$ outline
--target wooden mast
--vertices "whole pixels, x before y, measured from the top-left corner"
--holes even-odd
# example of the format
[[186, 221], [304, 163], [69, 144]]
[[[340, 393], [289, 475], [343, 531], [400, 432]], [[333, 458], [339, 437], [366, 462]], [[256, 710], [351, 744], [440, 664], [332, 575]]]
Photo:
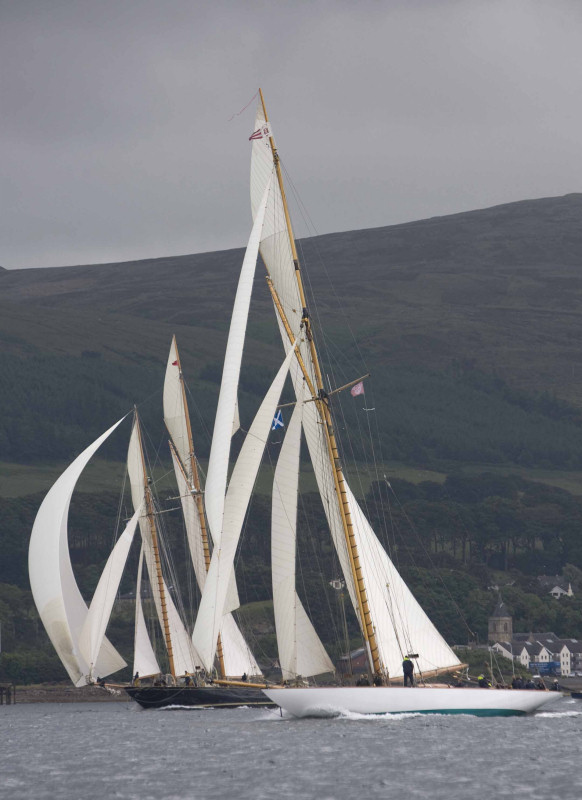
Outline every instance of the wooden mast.
[[[281, 195], [299, 294], [303, 310], [302, 322], [309, 345], [315, 373], [316, 387], [313, 387], [305, 366], [298, 353], [298, 360], [311, 392], [322, 421], [330, 460], [341, 519], [348, 552], [363, 634], [369, 649], [368, 654], [370, 666], [375, 674], [383, 675], [383, 667], [381, 662], [367, 596], [347, 495], [346, 487], [338, 451], [328, 399], [323, 383], [322, 375], [307, 307], [300, 266], [285, 192], [279, 158], [273, 137], [269, 136], [269, 140]], [[275, 303], [291, 341], [295, 341], [291, 329], [281, 304], [277, 296]], [[268, 123], [268, 118], [262, 90], [258, 89], [265, 119]], [[268, 282], [275, 300], [276, 293], [271, 281]]]
[[[200, 479], [194, 448], [192, 432], [184, 381], [179, 353], [175, 336], [173, 336], [173, 344], [175, 351], [181, 389], [188, 441], [188, 449], [191, 473], [191, 480], [187, 475], [172, 441], [170, 443], [177, 461], [196, 504], [200, 527], [206, 573], [209, 571], [211, 558], [203, 498]], [[221, 678], [226, 678], [223, 649], [220, 632], [217, 641], [217, 654]]]
[[146, 507], [146, 514], [148, 521], [152, 543], [162, 615], [162, 625], [168, 656], [170, 673], [175, 678], [175, 670], [173, 652], [167, 609], [164, 583], [161, 565], [153, 499], [147, 473], [139, 419], [137, 409], [134, 409], [135, 426], [139, 445], [144, 481], [144, 492]]

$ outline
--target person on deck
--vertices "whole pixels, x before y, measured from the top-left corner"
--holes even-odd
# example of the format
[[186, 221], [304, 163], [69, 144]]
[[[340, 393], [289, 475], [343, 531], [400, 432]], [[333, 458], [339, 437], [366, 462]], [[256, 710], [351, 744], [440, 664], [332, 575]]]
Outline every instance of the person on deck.
[[479, 687], [484, 688], [490, 688], [491, 684], [483, 674], [478, 675], [478, 683]]
[[140, 678], [139, 673], [137, 670], [133, 678], [133, 684], [135, 687], [139, 687], [140, 685]]
[[409, 683], [412, 688], [414, 685], [414, 667], [413, 663], [408, 656], [405, 656], [402, 664], [404, 680], [404, 686], [405, 688]]

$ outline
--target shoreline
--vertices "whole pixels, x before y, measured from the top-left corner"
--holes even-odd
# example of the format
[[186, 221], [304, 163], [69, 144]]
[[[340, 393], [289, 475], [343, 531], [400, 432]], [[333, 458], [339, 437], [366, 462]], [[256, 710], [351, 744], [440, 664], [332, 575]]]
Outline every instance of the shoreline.
[[66, 703], [89, 702], [132, 702], [128, 695], [122, 690], [109, 690], [96, 686], [75, 687], [70, 685], [15, 685], [15, 704], [44, 703]]

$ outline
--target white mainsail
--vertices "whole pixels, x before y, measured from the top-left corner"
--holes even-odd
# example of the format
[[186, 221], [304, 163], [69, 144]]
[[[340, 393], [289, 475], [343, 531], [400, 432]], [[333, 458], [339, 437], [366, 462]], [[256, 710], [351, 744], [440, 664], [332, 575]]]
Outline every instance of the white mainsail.
[[291, 417], [275, 469], [272, 499], [272, 536], [271, 543], [273, 599], [279, 658], [284, 681], [301, 676], [305, 677], [333, 671], [334, 666], [326, 652], [297, 594], [296, 587], [296, 530], [302, 415], [302, 405], [297, 404]]
[[130, 520], [115, 545], [104, 568], [93, 596], [79, 639], [79, 650], [90, 668], [90, 674], [91, 678], [99, 677], [94, 674], [94, 666], [104, 638], [127, 559], [133, 540], [141, 509], [138, 509]]
[[215, 547], [219, 544], [222, 528], [231, 440], [232, 434], [238, 422], [237, 393], [254, 277], [264, 216], [270, 191], [271, 176], [263, 184], [262, 196], [258, 204], [239, 279], [229, 331], [208, 467], [206, 483], [206, 512]]
[[256, 478], [276, 408], [287, 374], [293, 353], [291, 351], [285, 359], [267, 393], [253, 421], [233, 470], [225, 502], [222, 533], [219, 544], [215, 546], [192, 637], [195, 646], [207, 671], [212, 668], [216, 650], [217, 638], [224, 612], [230, 578], [233, 571], [234, 559], [245, 515]]
[[141, 595], [142, 580], [144, 553], [142, 544], [140, 553], [136, 589], [135, 629], [134, 640], [134, 652], [133, 673], [142, 676], [155, 675], [161, 672], [148, 633], [143, 613]]
[[[167, 586], [164, 580], [163, 585], [170, 638], [173, 654], [176, 675], [194, 672], [195, 666], [200, 663], [196, 656], [193, 646]], [[128, 473], [130, 481], [132, 499], [134, 510], [144, 506], [144, 489], [147, 477], [144, 473], [142, 453], [137, 424], [134, 424], [128, 450]], [[143, 510], [139, 520], [146, 564], [160, 626], [164, 626], [160, 589], [156, 576], [157, 572], [152, 538], [149, 521]]]
[[[371, 616], [384, 667], [394, 676], [401, 674], [402, 651], [408, 651], [410, 645], [421, 657], [417, 665], [425, 670], [457, 665], [459, 661], [422, 610], [404, 583], [376, 537], [346, 484], [350, 508], [366, 585]], [[265, 214], [260, 251], [293, 337], [298, 335], [302, 317], [305, 311], [302, 307], [280, 185], [274, 180]], [[315, 402], [304, 402], [303, 426], [312, 464], [325, 511], [351, 600], [362, 628], [351, 567], [344, 534], [327, 443]], [[259, 200], [275, 165], [269, 139], [271, 132], [266, 122], [262, 102], [259, 102], [252, 145], [251, 174], [251, 204], [253, 215], [257, 213]], [[306, 378], [297, 360], [291, 363], [290, 371], [298, 402], [311, 400], [316, 387], [315, 370], [308, 341], [302, 340], [300, 346], [301, 357], [305, 366]], [[286, 352], [291, 348], [288, 334], [277, 312], [280, 331]]]
[[[86, 685], [89, 666], [79, 651], [78, 642], [88, 611], [77, 585], [72, 569], [68, 545], [68, 511], [75, 486], [84, 468], [101, 445], [126, 417], [115, 424], [80, 454], [59, 478], [46, 495], [36, 516], [29, 546], [29, 576], [33, 597], [40, 617], [49, 637], [71, 680], [78, 686]], [[94, 671], [101, 676], [106, 676], [124, 667], [126, 663], [105, 637], [94, 665]]]
[[[279, 183], [273, 179], [266, 209], [260, 251], [293, 337], [299, 337], [300, 355], [311, 384], [310, 388], [297, 359], [291, 362], [290, 372], [298, 402], [304, 405], [303, 426], [311, 460], [331, 534], [340, 562], [352, 603], [359, 616], [353, 579], [345, 539], [326, 442], [319, 413], [314, 402], [310, 402], [317, 385], [309, 342], [300, 335], [303, 310], [295, 272], [295, 266], [288, 233], [284, 203]], [[250, 190], [253, 217], [257, 214], [265, 185], [271, 180], [274, 164], [269, 138], [265, 135], [253, 138], [252, 145]], [[290, 337], [283, 324], [280, 314], [276, 311], [277, 319], [286, 354], [291, 346]], [[255, 131], [264, 131], [266, 122], [261, 101], [259, 101], [255, 123]]]

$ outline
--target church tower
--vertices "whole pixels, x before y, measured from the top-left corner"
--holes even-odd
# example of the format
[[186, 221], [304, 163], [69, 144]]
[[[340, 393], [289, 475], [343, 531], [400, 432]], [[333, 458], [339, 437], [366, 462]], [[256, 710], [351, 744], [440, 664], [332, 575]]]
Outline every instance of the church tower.
[[512, 641], [513, 634], [512, 618], [500, 595], [494, 612], [488, 621], [488, 639], [491, 644], [497, 641]]

